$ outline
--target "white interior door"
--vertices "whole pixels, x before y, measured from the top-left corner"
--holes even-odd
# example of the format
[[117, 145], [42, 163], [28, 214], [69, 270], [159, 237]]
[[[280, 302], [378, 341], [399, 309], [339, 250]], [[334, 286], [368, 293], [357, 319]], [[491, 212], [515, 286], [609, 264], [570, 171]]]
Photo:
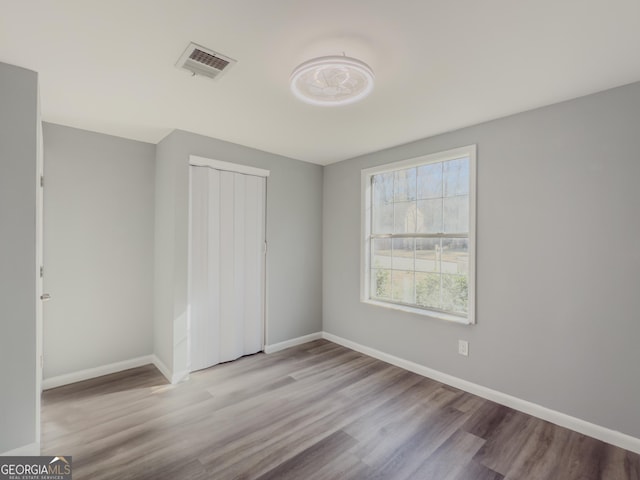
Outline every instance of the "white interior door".
[[189, 344], [190, 370], [194, 371], [262, 350], [264, 338], [265, 220], [266, 179], [261, 176], [222, 170], [203, 166], [190, 166]]

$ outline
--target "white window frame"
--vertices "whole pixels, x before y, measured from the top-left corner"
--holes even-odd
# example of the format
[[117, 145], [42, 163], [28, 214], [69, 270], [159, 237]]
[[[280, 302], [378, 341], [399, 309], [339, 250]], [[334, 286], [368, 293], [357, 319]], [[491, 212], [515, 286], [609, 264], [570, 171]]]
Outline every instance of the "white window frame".
[[[403, 311], [464, 324], [475, 324], [476, 296], [476, 162], [476, 144], [462, 147], [365, 169], [361, 171], [361, 270], [360, 274], [361, 294], [361, 302], [382, 307]], [[468, 238], [469, 258], [468, 287], [468, 313], [465, 317], [416, 306], [408, 306], [376, 299], [370, 297], [371, 243], [370, 239], [372, 206], [371, 178], [375, 175], [434, 163], [457, 159], [464, 157], [469, 157], [469, 234]]]

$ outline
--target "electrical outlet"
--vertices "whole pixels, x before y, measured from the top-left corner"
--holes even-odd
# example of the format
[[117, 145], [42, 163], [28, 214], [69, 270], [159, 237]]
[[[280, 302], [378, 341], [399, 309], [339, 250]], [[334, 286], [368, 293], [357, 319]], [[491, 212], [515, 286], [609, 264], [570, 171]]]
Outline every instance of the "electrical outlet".
[[460, 355], [467, 356], [469, 355], [469, 345], [468, 341], [464, 340], [459, 340], [458, 343], [458, 352]]

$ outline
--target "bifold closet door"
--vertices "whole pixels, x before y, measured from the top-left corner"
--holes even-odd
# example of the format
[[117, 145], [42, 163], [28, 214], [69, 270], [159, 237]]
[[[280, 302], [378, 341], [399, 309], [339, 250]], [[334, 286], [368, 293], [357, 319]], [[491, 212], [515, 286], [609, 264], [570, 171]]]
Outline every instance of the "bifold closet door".
[[265, 206], [266, 178], [220, 170], [207, 167], [190, 166], [189, 344], [191, 372], [262, 350], [264, 333]]

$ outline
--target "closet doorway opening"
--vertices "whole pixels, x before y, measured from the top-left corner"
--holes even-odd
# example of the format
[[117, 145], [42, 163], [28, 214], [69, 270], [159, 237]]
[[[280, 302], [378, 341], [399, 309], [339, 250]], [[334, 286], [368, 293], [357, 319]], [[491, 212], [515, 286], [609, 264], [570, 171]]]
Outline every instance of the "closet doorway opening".
[[262, 351], [265, 343], [266, 285], [266, 181], [270, 171], [194, 156], [190, 156], [189, 217], [188, 336], [189, 370], [195, 371]]

